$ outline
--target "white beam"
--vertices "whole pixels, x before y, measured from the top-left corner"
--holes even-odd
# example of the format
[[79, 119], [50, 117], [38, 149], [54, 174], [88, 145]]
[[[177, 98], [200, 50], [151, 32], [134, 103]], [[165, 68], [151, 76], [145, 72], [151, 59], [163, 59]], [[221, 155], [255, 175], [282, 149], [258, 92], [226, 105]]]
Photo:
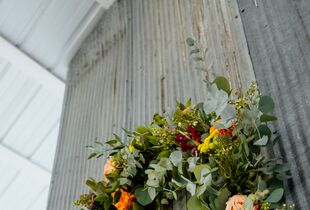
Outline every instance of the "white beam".
[[80, 24], [80, 25], [74, 33], [74, 34], [71, 38], [69, 43], [67, 44], [65, 48], [66, 50], [63, 54], [63, 55], [58, 64], [53, 70], [53, 72], [57, 73], [57, 75], [59, 75], [64, 78], [66, 78], [66, 73], [68, 72], [69, 64], [74, 56], [76, 54], [80, 47], [82, 43], [94, 28], [100, 19], [104, 11], [104, 10], [98, 3], [94, 2], [93, 6]]
[[47, 88], [56, 94], [56, 95], [63, 94], [65, 86], [64, 82], [58, 78], [38, 63], [23, 52], [8, 41], [2, 37], [0, 35], [0, 57], [1, 57], [8, 61], [14, 66], [21, 70], [22, 70], [30, 76], [35, 79]]

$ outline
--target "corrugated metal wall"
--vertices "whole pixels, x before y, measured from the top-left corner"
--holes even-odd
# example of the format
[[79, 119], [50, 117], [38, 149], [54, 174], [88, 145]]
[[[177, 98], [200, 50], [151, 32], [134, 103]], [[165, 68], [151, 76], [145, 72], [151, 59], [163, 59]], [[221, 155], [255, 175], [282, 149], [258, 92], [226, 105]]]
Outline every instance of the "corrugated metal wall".
[[251, 64], [236, 1], [209, 1], [197, 0], [193, 1], [139, 0], [131, 1], [121, 1], [106, 12], [96, 29], [89, 37], [73, 61], [69, 75], [65, 98], [64, 109], [61, 125], [61, 132], [59, 141], [50, 194], [49, 210], [67, 209], [74, 209], [71, 202], [77, 199], [80, 193], [87, 192], [87, 188], [83, 184], [86, 178], [90, 176], [100, 178], [101, 170], [104, 160], [99, 161], [95, 160], [85, 161], [88, 153], [84, 146], [93, 142], [97, 136], [101, 140], [107, 140], [112, 136], [112, 132], [120, 132], [122, 127], [132, 129], [134, 125], [150, 122], [152, 115], [156, 112], [162, 112], [165, 108], [175, 106], [175, 99], [183, 101], [192, 98], [195, 102], [203, 100], [206, 94], [206, 89], [203, 81], [206, 74], [194, 69], [196, 64], [189, 58], [189, 49], [184, 42], [189, 35], [199, 38], [204, 46], [209, 47], [208, 64], [212, 64], [213, 73], [221, 75], [231, 75], [233, 86], [245, 88], [254, 78]]
[[[310, 176], [305, 173], [308, 165], [306, 151], [308, 147], [306, 138], [308, 109], [307, 82], [310, 77], [301, 77], [305, 74], [309, 74], [309, 67], [306, 57], [309, 53], [309, 27], [309, 1], [278, 0], [274, 1], [258, 1], [260, 7], [256, 8], [253, 1], [243, 0], [233, 0], [220, 1], [214, 0], [169, 1], [161, 0], [122, 0], [106, 12], [96, 29], [88, 38], [73, 61], [70, 70], [66, 92], [60, 139], [58, 146], [49, 203], [49, 210], [64, 209], [74, 209], [70, 203], [78, 197], [79, 193], [88, 191], [83, 183], [88, 176], [100, 178], [103, 162], [94, 160], [86, 161], [88, 152], [83, 146], [93, 142], [96, 137], [105, 140], [111, 137], [112, 132], [119, 132], [122, 127], [132, 129], [134, 125], [150, 122], [153, 112], [162, 112], [165, 108], [174, 106], [176, 99], [183, 101], [191, 97], [194, 102], [203, 100], [206, 93], [203, 81], [205, 74], [194, 69], [196, 64], [189, 58], [189, 50], [184, 41], [189, 36], [194, 36], [201, 40], [202, 45], [208, 47], [207, 65], [212, 73], [229, 76], [234, 87], [246, 88], [251, 81], [255, 80], [253, 69], [246, 41], [247, 40], [257, 76], [266, 94], [272, 93], [279, 105], [276, 114], [281, 117], [276, 127], [280, 129], [284, 140], [281, 144], [280, 151], [293, 164], [294, 180], [289, 186], [292, 192], [287, 194], [289, 201], [294, 194], [298, 209], [305, 208], [309, 201], [304, 199], [309, 191], [308, 182]], [[242, 12], [242, 23], [238, 9]], [[304, 81], [302, 85], [297, 81]], [[303, 89], [298, 92], [298, 87]], [[300, 191], [302, 183], [304, 187]]]
[[286, 194], [287, 200], [293, 200], [297, 205], [296, 209], [309, 209], [310, 177], [310, 157], [309, 153], [310, 145], [310, 62], [310, 1], [306, 0], [283, 0], [259, 1], [259, 8], [254, 7], [249, 0], [238, 0], [240, 8], [245, 11], [242, 14], [242, 19], [257, 80], [264, 92], [271, 95], [275, 100], [277, 106], [275, 112], [279, 119], [274, 125], [276, 129], [280, 132], [282, 139], [275, 153], [283, 158], [291, 164], [292, 178], [288, 184]]

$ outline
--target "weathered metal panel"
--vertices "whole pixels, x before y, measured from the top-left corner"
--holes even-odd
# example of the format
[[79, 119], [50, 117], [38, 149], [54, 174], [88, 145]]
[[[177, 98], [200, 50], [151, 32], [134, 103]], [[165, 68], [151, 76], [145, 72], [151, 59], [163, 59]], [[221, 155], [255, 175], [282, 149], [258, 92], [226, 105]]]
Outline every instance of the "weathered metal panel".
[[[134, 125], [149, 123], [154, 112], [163, 112], [165, 108], [173, 107], [176, 100], [184, 101], [190, 98], [195, 102], [204, 100], [207, 92], [203, 81], [207, 74], [194, 69], [196, 64], [189, 58], [189, 49], [186, 45], [185, 41], [188, 36], [193, 36], [198, 38], [203, 46], [208, 47], [207, 60], [210, 70], [209, 74], [230, 75], [232, 84], [236, 88], [246, 88], [254, 79], [254, 75], [239, 14], [238, 6], [235, 0], [220, 1], [216, 0], [169, 1], [163, 0], [122, 0], [112, 6], [104, 15], [94, 31], [83, 44], [81, 49], [72, 62], [67, 85], [58, 146], [52, 181], [48, 210], [73, 209], [72, 201], [78, 198], [79, 194], [88, 191], [83, 183], [87, 177], [91, 176], [98, 179], [102, 176], [102, 166], [105, 160], [86, 160], [88, 152], [83, 146], [93, 143], [96, 137], [102, 140], [106, 140], [112, 136], [112, 132], [120, 132], [122, 127], [132, 129]], [[186, 209], [185, 203], [175, 203], [175, 209]]]
[[264, 93], [270, 94], [274, 98], [277, 105], [275, 113], [280, 119], [274, 125], [276, 129], [280, 132], [282, 139], [275, 153], [282, 156], [285, 160], [291, 163], [292, 175], [292, 179], [287, 185], [286, 197], [288, 201], [294, 201], [297, 205], [296, 209], [309, 209], [310, 178], [309, 169], [310, 157], [309, 153], [310, 141], [310, 111], [309, 107], [310, 99], [310, 35], [310, 1], [304, 0], [284, 0], [258, 1], [259, 7], [255, 7], [250, 0], [238, 0], [240, 10], [244, 11], [242, 17], [245, 32], [248, 43], [257, 81], [262, 88]]

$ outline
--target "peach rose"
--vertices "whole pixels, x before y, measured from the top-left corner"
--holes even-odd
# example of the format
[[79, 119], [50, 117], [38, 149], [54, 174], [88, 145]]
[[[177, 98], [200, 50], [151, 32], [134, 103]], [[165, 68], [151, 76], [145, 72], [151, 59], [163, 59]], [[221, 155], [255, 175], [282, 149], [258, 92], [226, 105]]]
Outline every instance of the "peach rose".
[[116, 162], [115, 162], [110, 158], [109, 158], [104, 166], [103, 173], [104, 174], [103, 177], [106, 182], [109, 182], [109, 179], [106, 177], [110, 174], [117, 172], [116, 166], [117, 166]]
[[[244, 210], [244, 206], [245, 200], [247, 197], [246, 195], [235, 195], [231, 197], [230, 197], [228, 201], [226, 203], [226, 209], [224, 210]], [[257, 206], [256, 204], [253, 208], [253, 210], [258, 210], [259, 208], [258, 204]]]

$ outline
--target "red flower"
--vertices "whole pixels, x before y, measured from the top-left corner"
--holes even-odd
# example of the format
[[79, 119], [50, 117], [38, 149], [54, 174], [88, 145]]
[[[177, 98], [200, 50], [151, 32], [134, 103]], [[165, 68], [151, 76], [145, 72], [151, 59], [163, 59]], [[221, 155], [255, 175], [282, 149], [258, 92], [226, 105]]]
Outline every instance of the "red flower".
[[188, 126], [187, 130], [191, 135], [191, 136], [195, 141], [200, 142], [201, 142], [201, 136], [198, 135], [197, 132], [196, 128], [192, 127], [193, 126]]
[[194, 149], [194, 146], [190, 144], [188, 144], [185, 142], [181, 142], [180, 145], [181, 149], [183, 152], [190, 151]]
[[189, 137], [188, 139], [185, 135], [181, 134], [178, 134], [176, 138], [176, 141], [182, 143], [188, 141], [189, 141]]

